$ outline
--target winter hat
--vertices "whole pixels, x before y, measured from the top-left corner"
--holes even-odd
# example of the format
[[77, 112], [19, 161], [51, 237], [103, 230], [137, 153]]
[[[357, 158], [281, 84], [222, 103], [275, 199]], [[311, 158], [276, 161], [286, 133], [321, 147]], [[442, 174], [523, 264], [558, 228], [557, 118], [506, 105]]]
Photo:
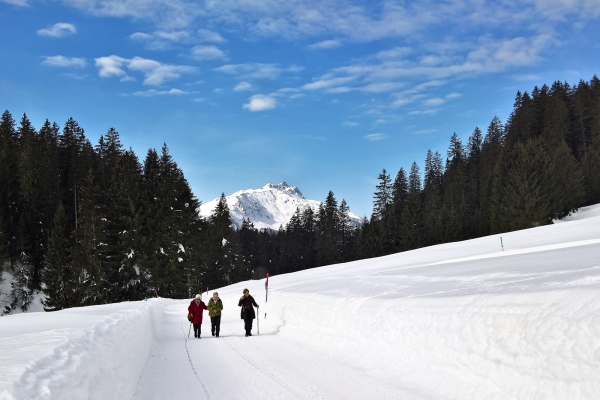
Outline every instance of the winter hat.
[[200, 300], [201, 299], [201, 295], [199, 294], [197, 294], [195, 298], [195, 299]]

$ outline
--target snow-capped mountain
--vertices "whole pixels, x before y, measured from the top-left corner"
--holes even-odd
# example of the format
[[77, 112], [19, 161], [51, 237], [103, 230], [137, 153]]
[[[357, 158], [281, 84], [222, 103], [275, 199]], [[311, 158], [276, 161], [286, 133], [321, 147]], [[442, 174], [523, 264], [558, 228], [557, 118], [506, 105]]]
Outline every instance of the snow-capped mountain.
[[[241, 227], [244, 219], [249, 218], [257, 229], [266, 229], [278, 230], [281, 225], [286, 226], [298, 207], [303, 210], [310, 206], [316, 213], [321, 201], [305, 199], [299, 189], [295, 186], [289, 186], [285, 181], [275, 185], [270, 183], [259, 189], [240, 190], [226, 197], [232, 221], [237, 230]], [[209, 217], [220, 199], [217, 198], [209, 202], [202, 204], [198, 211], [201, 216]], [[351, 212], [350, 217], [355, 225], [359, 225], [362, 219]]]

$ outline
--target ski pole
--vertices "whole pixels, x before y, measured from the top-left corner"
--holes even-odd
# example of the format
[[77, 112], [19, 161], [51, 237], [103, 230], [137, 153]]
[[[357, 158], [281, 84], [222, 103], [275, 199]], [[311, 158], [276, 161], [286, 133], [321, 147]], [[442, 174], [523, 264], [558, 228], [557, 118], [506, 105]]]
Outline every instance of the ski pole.
[[190, 321], [190, 326], [188, 332], [188, 338], [189, 338], [191, 330], [192, 323]]
[[257, 334], [258, 336], [260, 331], [259, 328], [259, 320], [260, 320], [258, 312], [258, 306], [257, 309]]

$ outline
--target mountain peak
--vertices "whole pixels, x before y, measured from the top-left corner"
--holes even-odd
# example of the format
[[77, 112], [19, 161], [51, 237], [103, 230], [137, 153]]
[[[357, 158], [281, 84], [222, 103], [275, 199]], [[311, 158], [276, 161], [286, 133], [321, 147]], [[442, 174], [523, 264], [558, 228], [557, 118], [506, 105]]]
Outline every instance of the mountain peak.
[[290, 186], [284, 181], [283, 181], [278, 184], [274, 185], [275, 184], [268, 183], [262, 188], [266, 190], [273, 189], [278, 190], [289, 194], [298, 196], [302, 198], [304, 198], [304, 197], [300, 191], [296, 186]]
[[[240, 190], [226, 197], [233, 225], [237, 229], [241, 228], [244, 219], [249, 218], [257, 229], [267, 229], [278, 230], [281, 225], [286, 226], [297, 209], [303, 210], [309, 207], [316, 212], [322, 202], [314, 200], [307, 200], [296, 186], [290, 186], [284, 181], [277, 184], [268, 183], [260, 189], [252, 189]], [[219, 200], [218, 198], [201, 205], [198, 211], [201, 216], [209, 218]], [[351, 217], [355, 224], [359, 225], [361, 221], [359, 217], [351, 213]]]

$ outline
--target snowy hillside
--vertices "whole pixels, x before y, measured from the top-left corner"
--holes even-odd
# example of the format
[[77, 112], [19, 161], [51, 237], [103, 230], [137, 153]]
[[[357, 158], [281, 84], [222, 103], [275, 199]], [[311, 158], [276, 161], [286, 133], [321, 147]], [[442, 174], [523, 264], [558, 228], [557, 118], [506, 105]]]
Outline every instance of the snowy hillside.
[[[188, 338], [187, 300], [151, 299], [147, 301], [71, 309], [52, 313], [29, 313], [0, 317], [0, 399], [187, 399], [462, 399], [592, 400], [600, 397], [600, 205], [595, 205], [553, 225], [425, 248], [398, 254], [271, 277], [269, 299], [265, 304], [264, 281], [249, 281], [218, 289], [224, 304], [221, 338], [210, 336], [210, 321], [205, 314], [201, 339]], [[253, 337], [245, 338], [237, 301], [246, 286], [260, 306]]]
[[[282, 182], [276, 185], [268, 184], [259, 189], [253, 189], [241, 190], [226, 197], [232, 220], [235, 227], [239, 229], [244, 219], [249, 218], [257, 229], [267, 229], [278, 230], [281, 225], [286, 226], [298, 207], [302, 210], [310, 206], [316, 212], [321, 202], [319, 201], [305, 199], [299, 189], [295, 186], [288, 186], [286, 182]], [[204, 217], [209, 217], [220, 199], [217, 198], [200, 206], [199, 213]], [[351, 218], [356, 225], [360, 224], [361, 218], [350, 212]]]

